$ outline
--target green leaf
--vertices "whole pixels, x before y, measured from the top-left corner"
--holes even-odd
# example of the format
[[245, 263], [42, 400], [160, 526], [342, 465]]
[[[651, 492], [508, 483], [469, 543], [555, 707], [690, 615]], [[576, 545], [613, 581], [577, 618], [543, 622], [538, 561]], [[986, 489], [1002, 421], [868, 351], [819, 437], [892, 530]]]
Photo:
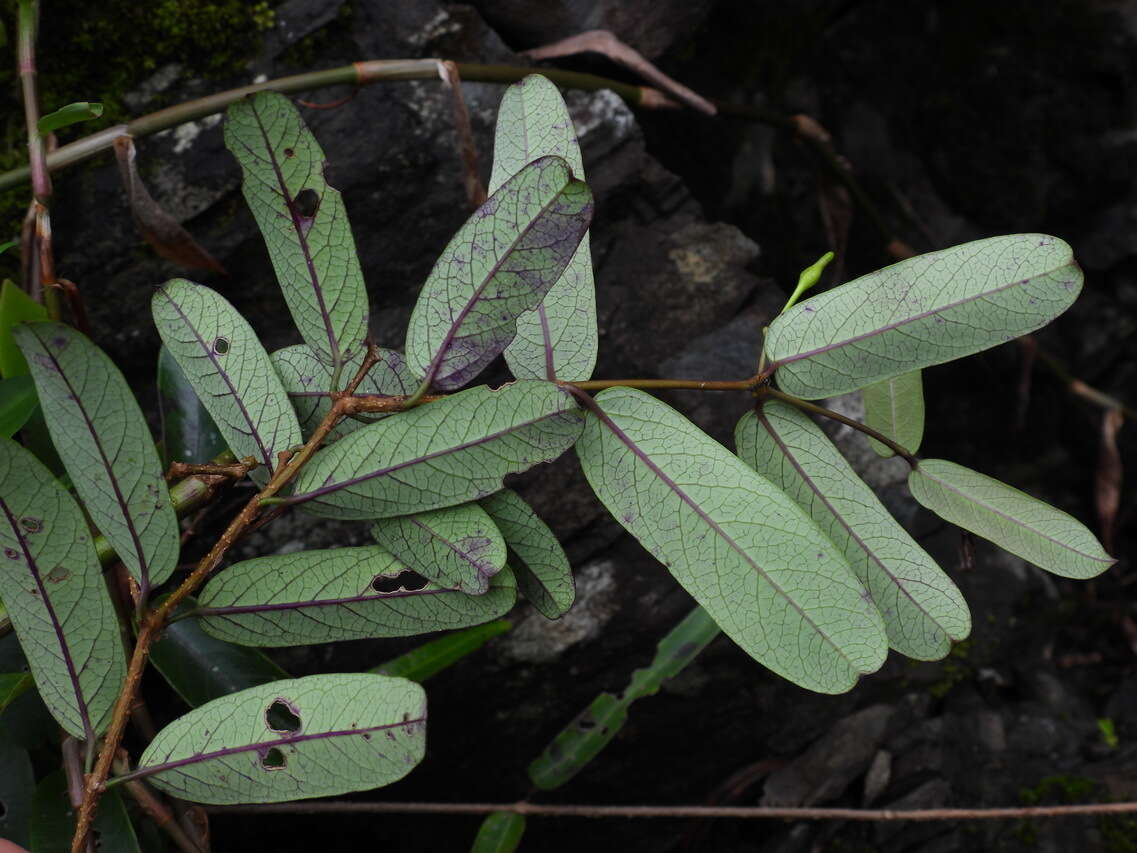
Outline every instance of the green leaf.
[[330, 674], [280, 681], [254, 687], [213, 701], [181, 717], [159, 732], [140, 758], [137, 772], [166, 794], [197, 802], [219, 804], [286, 801], [339, 794], [385, 786], [405, 776], [423, 757], [425, 745], [426, 705], [423, 689], [410, 681], [371, 674]]
[[[565, 270], [537, 308], [523, 313], [517, 318], [517, 336], [504, 352], [506, 362], [516, 377], [583, 381], [590, 378], [596, 363], [598, 338], [595, 301], [595, 289], [589, 238], [587, 230]], [[489, 186], [491, 194], [529, 163], [543, 156], [554, 155], [564, 159], [575, 176], [581, 180], [585, 177], [580, 150], [572, 120], [556, 85], [542, 75], [534, 74], [507, 88], [500, 106], [496, 128], [493, 170]]]
[[960, 358], [1014, 339], [1047, 324], [1074, 303], [1084, 279], [1068, 244], [1057, 238], [1038, 234], [1021, 234], [986, 239], [908, 259], [807, 300], [776, 318], [769, 327], [765, 348], [775, 367], [777, 384], [787, 393], [810, 399], [834, 396], [924, 367]]
[[[31, 848], [34, 853], [69, 853], [75, 826], [75, 817], [69, 801], [66, 778], [62, 770], [58, 770], [45, 777], [35, 789], [31, 822]], [[97, 853], [140, 853], [141, 849], [119, 792], [112, 789], [107, 791], [100, 800], [93, 824], [93, 834], [98, 840]]]
[[207, 463], [225, 451], [227, 446], [219, 431], [177, 362], [166, 347], [161, 346], [157, 366], [157, 384], [162, 427], [164, 463], [167, 467], [173, 461], [195, 464]]
[[209, 582], [199, 597], [201, 627], [215, 637], [239, 644], [270, 647], [381, 637], [401, 637], [480, 624], [503, 615], [515, 604], [516, 584], [508, 570], [496, 574], [486, 594], [474, 596], [427, 582], [378, 545], [301, 552], [258, 558], [237, 563]]
[[665, 404], [635, 389], [615, 388], [601, 392], [596, 399], [606, 415], [589, 417], [577, 450], [587, 479], [610, 513], [664, 565], [734, 641], [766, 667], [807, 689], [834, 694], [850, 689], [862, 674], [876, 671], [888, 652], [881, 617], [839, 550], [789, 497]]
[[0, 255], [15, 247], [19, 245], [19, 241], [15, 240], [9, 240], [0, 244]]
[[34, 682], [30, 673], [22, 672], [18, 673], [0, 673], [0, 713], [4, 710], [9, 704], [32, 686]]
[[40, 117], [37, 126], [39, 133], [45, 136], [55, 131], [81, 122], [99, 118], [103, 113], [103, 104], [95, 102], [75, 102]]
[[1067, 578], [1084, 579], [1096, 577], [1115, 563], [1090, 531], [1073, 517], [1002, 482], [948, 461], [932, 459], [922, 461], [910, 474], [908, 483], [914, 499], [947, 521], [960, 526], [1051, 573]]
[[481, 648], [491, 639], [512, 629], [512, 623], [504, 618], [450, 633], [428, 642], [371, 670], [373, 673], [405, 678], [420, 683]]
[[279, 93], [261, 92], [229, 106], [224, 129], [226, 145], [240, 163], [244, 174], [243, 193], [263, 235], [275, 271], [293, 319], [306, 343], [339, 374], [343, 366], [361, 353], [368, 330], [367, 296], [351, 230], [340, 193], [324, 180], [325, 155], [290, 101]]
[[378, 520], [371, 530], [375, 540], [409, 568], [441, 586], [476, 595], [486, 592], [489, 587], [489, 580], [506, 565], [506, 543], [490, 516], [474, 502], [432, 511]]
[[[328, 394], [332, 389], [332, 367], [320, 360], [312, 349], [306, 345], [296, 345], [273, 352], [270, 358], [297, 414], [303, 437], [307, 439], [331, 409], [331, 402]], [[401, 355], [395, 351], [378, 348], [380, 361], [373, 366], [358, 387], [356, 395], [406, 396], [414, 393], [419, 383], [410, 374]], [[364, 424], [376, 421], [389, 415], [381, 413], [368, 413], [345, 418], [329, 434], [328, 441], [332, 441], [358, 429]], [[362, 362], [362, 356], [344, 365], [342, 386], [353, 377]]]
[[28, 374], [29, 370], [24, 357], [11, 335], [11, 330], [19, 323], [47, 320], [46, 309], [9, 280], [5, 280], [0, 288], [0, 375], [6, 378]]
[[[287, 673], [263, 653], [255, 649], [225, 642], [205, 633], [196, 619], [179, 618], [164, 629], [159, 639], [151, 648], [150, 660], [173, 689], [193, 708], [215, 699], [244, 689], [290, 677]], [[177, 611], [178, 617], [197, 606], [197, 602], [190, 597]]]
[[278, 454], [302, 444], [297, 418], [267, 355], [250, 326], [229, 302], [212, 289], [181, 279], [167, 281], [153, 296], [153, 314], [160, 335], [238, 460], [251, 457], [265, 467], [252, 471], [255, 480], [263, 484], [278, 465]]
[[557, 157], [544, 157], [534, 161], [504, 183], [466, 222], [441, 254], [423, 288], [409, 323], [405, 355], [411, 371], [425, 383], [445, 391], [467, 384], [514, 339], [519, 315], [537, 307], [560, 277], [576, 250], [592, 216], [592, 196], [587, 186], [573, 176], [565, 161]]
[[735, 438], [739, 456], [793, 498], [840, 549], [882, 614], [890, 646], [901, 653], [919, 660], [937, 660], [949, 653], [952, 640], [964, 639], [970, 631], [970, 614], [962, 594], [934, 560], [901, 527], [816, 424], [794, 408], [777, 400], [764, 403], [760, 414], [746, 413], [736, 427]]
[[23, 427], [37, 407], [38, 403], [34, 382], [28, 375], [17, 375], [0, 381], [0, 434], [9, 439]]
[[0, 838], [23, 846], [29, 843], [29, 827], [35, 783], [31, 761], [27, 750], [14, 742], [8, 742], [0, 735]]
[[518, 558], [513, 565], [519, 589], [541, 614], [550, 619], [556, 619], [570, 609], [575, 599], [575, 584], [569, 561], [555, 535], [522, 498], [511, 490], [503, 489], [480, 502], [502, 533], [508, 547]]
[[15, 328], [12, 333], [28, 361], [52, 440], [90, 517], [146, 592], [164, 582], [176, 567], [180, 548], [179, 526], [146, 420], [120, 371], [102, 350], [79, 332], [63, 324], [43, 322]]
[[538, 758], [531, 762], [528, 769], [530, 780], [539, 788], [549, 790], [559, 787], [571, 779], [611, 742], [626, 721], [629, 707], [638, 699], [656, 694], [664, 682], [681, 672], [720, 632], [719, 626], [702, 607], [696, 607], [661, 640], [649, 667], [634, 670], [629, 684], [621, 694], [602, 693], [555, 737]]
[[[883, 434], [914, 455], [919, 448], [923, 435], [925, 411], [921, 370], [915, 370], [865, 387], [862, 391], [865, 412], [864, 419], [865, 425]], [[894, 456], [893, 450], [869, 437], [869, 442], [875, 452], [882, 457]]]
[[508, 812], [495, 812], [488, 815], [482, 822], [470, 853], [514, 853], [518, 848], [525, 830], [525, 819], [524, 815]]
[[376, 519], [441, 508], [477, 499], [502, 489], [502, 477], [557, 458], [574, 443], [581, 433], [583, 417], [569, 393], [553, 383], [525, 380], [493, 390], [481, 385], [365, 427], [318, 452], [297, 477], [292, 502], [307, 501], [304, 510], [322, 516], [352, 519]]
[[0, 578], [0, 590], [39, 691], [53, 716], [68, 733], [87, 740], [105, 728], [125, 673], [125, 659], [114, 611], [85, 521], [77, 503], [30, 453], [8, 439], [0, 439]]

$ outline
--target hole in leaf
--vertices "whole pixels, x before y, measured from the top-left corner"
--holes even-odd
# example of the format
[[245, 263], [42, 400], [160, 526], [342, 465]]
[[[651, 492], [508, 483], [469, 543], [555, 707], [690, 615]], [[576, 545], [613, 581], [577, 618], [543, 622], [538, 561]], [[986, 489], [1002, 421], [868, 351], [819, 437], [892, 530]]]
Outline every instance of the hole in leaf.
[[296, 733], [300, 731], [302, 723], [298, 714], [299, 709], [292, 706], [285, 699], [277, 698], [266, 710], [265, 718], [267, 727], [274, 731], [284, 733]]
[[263, 769], [268, 770], [276, 770], [283, 769], [286, 765], [286, 760], [283, 752], [278, 748], [273, 747], [261, 756], [260, 762]]
[[373, 580], [370, 586], [373, 591], [381, 593], [393, 593], [401, 590], [408, 591], [416, 591], [422, 589], [430, 582], [417, 573], [410, 570], [404, 570], [396, 576], [377, 575]]
[[4, 555], [9, 559], [15, 560], [19, 558], [19, 553], [14, 549], [9, 547], [4, 549]]
[[283, 151], [285, 157], [289, 158], [293, 157], [295, 153], [293, 149], [287, 146]]
[[25, 517], [20, 520], [21, 525], [28, 533], [39, 533], [43, 528], [43, 522], [41, 519], [30, 517]]
[[230, 349], [230, 342], [225, 337], [219, 337], [214, 341], [213, 348], [214, 353], [221, 355], [228, 353]]
[[298, 214], [301, 218], [311, 219], [315, 214], [319, 205], [320, 198], [316, 191], [309, 188], [300, 191], [294, 200], [295, 207]]
[[590, 731], [596, 726], [596, 722], [590, 718], [583, 718], [578, 723], [578, 729], [582, 731]]

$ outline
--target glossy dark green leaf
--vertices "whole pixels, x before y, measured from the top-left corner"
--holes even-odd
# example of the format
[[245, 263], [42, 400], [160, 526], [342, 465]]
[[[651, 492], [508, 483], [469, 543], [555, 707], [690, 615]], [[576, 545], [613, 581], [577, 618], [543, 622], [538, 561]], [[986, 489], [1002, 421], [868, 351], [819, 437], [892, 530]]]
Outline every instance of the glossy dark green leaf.
[[[150, 660], [168, 683], [191, 707], [196, 707], [214, 699], [251, 687], [290, 677], [287, 673], [265, 654], [251, 647], [232, 644], [208, 635], [194, 618], [179, 618], [167, 627], [151, 649]], [[177, 614], [183, 614], [198, 604], [189, 597], [179, 608]]]
[[31, 761], [27, 751], [23, 746], [5, 738], [2, 723], [0, 723], [0, 838], [27, 846], [30, 834], [30, 820], [35, 783]]
[[[69, 802], [66, 779], [62, 770], [58, 770], [43, 778], [35, 790], [31, 820], [31, 853], [69, 853], [75, 826], [75, 814]], [[92, 829], [98, 853], [142, 853], [138, 840], [119, 791], [111, 789], [102, 796]]]
[[9, 280], [5, 280], [0, 288], [0, 375], [6, 378], [28, 374], [28, 369], [26, 361], [11, 335], [12, 328], [19, 323], [47, 320], [46, 309]]
[[22, 375], [0, 380], [0, 435], [10, 438], [23, 427], [37, 407], [38, 400], [33, 380], [29, 376]]
[[499, 619], [488, 623], [449, 633], [416, 648], [369, 671], [378, 674], [400, 677], [420, 683], [481, 648], [491, 639], [512, 629], [512, 623], [505, 619]]
[[480, 827], [470, 853], [514, 853], [518, 848], [524, 833], [526, 821], [524, 815], [508, 812], [494, 812], [486, 817]]
[[650, 666], [635, 671], [627, 688], [620, 694], [602, 693], [555, 737], [538, 758], [529, 765], [528, 774], [534, 785], [546, 790], [558, 787], [571, 779], [611, 741], [626, 721], [629, 707], [635, 700], [656, 694], [663, 682], [679, 673], [722, 631], [702, 607], [696, 607], [660, 641]]
[[227, 449], [227, 444], [180, 367], [165, 345], [160, 347], [157, 365], [157, 385], [162, 428], [163, 464], [167, 466], [174, 461], [195, 464], [208, 463]]

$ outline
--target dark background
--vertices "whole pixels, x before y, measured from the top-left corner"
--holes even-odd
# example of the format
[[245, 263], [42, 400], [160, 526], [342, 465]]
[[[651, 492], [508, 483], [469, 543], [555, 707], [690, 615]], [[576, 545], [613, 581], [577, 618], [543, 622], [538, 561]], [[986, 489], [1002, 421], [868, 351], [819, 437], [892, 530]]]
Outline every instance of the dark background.
[[[884, 230], [921, 252], [1003, 232], [1046, 231], [1070, 242], [1087, 275], [1083, 297], [1036, 340], [1070, 375], [1137, 405], [1137, 2], [733, 0], [483, 0], [471, 3], [296, 0], [278, 4], [107, 4], [106, 9], [47, 1], [42, 42], [46, 108], [83, 98], [108, 102], [106, 124], [246, 82], [365, 59], [436, 56], [462, 61], [525, 64], [517, 52], [592, 28], [609, 28], [669, 73], [708, 97], [820, 121], [882, 215]], [[585, 772], [541, 802], [616, 804], [780, 803], [904, 808], [1137, 799], [1137, 639], [1133, 621], [1134, 489], [1124, 484], [1113, 570], [1090, 584], [1057, 580], [980, 541], [973, 566], [961, 565], [959, 535], [918, 509], [903, 489], [904, 464], [881, 463], [848, 435], [838, 437], [891, 507], [958, 581], [973, 609], [974, 635], [940, 664], [919, 664], [895, 657], [846, 696], [816, 696], [778, 680], [721, 637], [659, 695], [635, 704], [623, 733]], [[592, 231], [602, 354], [596, 376], [740, 378], [752, 373], [763, 324], [778, 310], [798, 272], [829, 248], [818, 195], [827, 174], [807, 146], [771, 124], [675, 111], [630, 111], [609, 92], [566, 94], [581, 135], [587, 176], [599, 201]], [[663, 569], [601, 511], [570, 457], [516, 483], [563, 538], [578, 573], [578, 606], [558, 623], [546, 623], [521, 604], [514, 631], [427, 683], [431, 718], [427, 758], [406, 780], [365, 798], [508, 802], [530, 793], [524, 767], [601, 690], [619, 691], [692, 602]], [[140, 165], [151, 191], [228, 269], [229, 277], [185, 271], [157, 258], [138, 236], [108, 155], [58, 175], [53, 215], [59, 272], [83, 288], [97, 341], [124, 367], [150, 411], [156, 339], [146, 309], [153, 286], [181, 274], [216, 287], [246, 313], [270, 350], [296, 340], [216, 121], [138, 140]], [[372, 85], [336, 109], [303, 111], [328, 155], [330, 180], [344, 193], [371, 294], [374, 330], [381, 344], [398, 347], [419, 286], [467, 212], [447, 96], [435, 81]], [[1023, 393], [1024, 350], [1014, 344], [925, 372], [929, 422], [921, 454], [946, 457], [1011, 482], [1097, 527], [1093, 498], [1103, 414], [1036, 361]], [[522, 850], [887, 851], [1137, 849], [1137, 820], [1113, 817], [1026, 822], [891, 824], [530, 819]], [[215, 850], [468, 850], [477, 818], [386, 815], [373, 817], [217, 817]], [[414, 645], [410, 642], [375, 641], [282, 652], [280, 662], [294, 674], [366, 669]], [[295, 517], [246, 540], [242, 557], [289, 547], [364, 543], [367, 531]], [[882, 229], [854, 208], [842, 281], [891, 263]], [[689, 393], [668, 398], [724, 442], [747, 400]], [[465, 91], [487, 177], [499, 85], [466, 84]], [[624, 79], [630, 75], [592, 54], [557, 64]], [[181, 709], [154, 684], [158, 714], [174, 717]], [[1120, 433], [1122, 460], [1134, 460], [1133, 424]], [[8, 219], [18, 219], [28, 196], [8, 192]], [[19, 112], [10, 112], [10, 153], [18, 149]], [[1120, 741], [1111, 747], [1098, 726], [1111, 719]], [[351, 92], [330, 90], [305, 96], [328, 102]]]

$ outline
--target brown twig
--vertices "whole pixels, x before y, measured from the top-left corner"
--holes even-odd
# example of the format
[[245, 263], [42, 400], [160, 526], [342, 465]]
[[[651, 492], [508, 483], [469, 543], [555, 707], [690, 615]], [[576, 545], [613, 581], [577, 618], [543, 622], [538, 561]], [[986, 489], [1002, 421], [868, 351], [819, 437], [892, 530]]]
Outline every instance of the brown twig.
[[469, 205], [473, 209], [477, 208], [487, 199], [487, 191], [479, 175], [477, 150], [468, 110], [462, 92], [461, 80], [457, 64], [452, 61], [447, 60], [439, 63], [439, 73], [444, 84], [451, 92], [452, 109], [460, 157], [463, 165], [463, 182]]
[[74, 327], [89, 337], [91, 336], [90, 328], [81, 291], [75, 283], [68, 279], [56, 278], [53, 285], [61, 290], [66, 296]]
[[252, 466], [245, 463], [217, 464], [211, 463], [185, 463], [177, 461], [172, 461], [164, 477], [168, 481], [178, 480], [193, 475], [213, 475], [236, 480], [245, 477]]
[[[177, 848], [185, 853], [203, 853], [202, 849], [187, 835], [172, 813], [149, 788], [145, 783], [139, 780], [124, 782], [123, 787], [147, 815], [173, 842]], [[121, 768], [129, 769], [125, 752], [120, 750], [115, 762], [116, 772]]]

